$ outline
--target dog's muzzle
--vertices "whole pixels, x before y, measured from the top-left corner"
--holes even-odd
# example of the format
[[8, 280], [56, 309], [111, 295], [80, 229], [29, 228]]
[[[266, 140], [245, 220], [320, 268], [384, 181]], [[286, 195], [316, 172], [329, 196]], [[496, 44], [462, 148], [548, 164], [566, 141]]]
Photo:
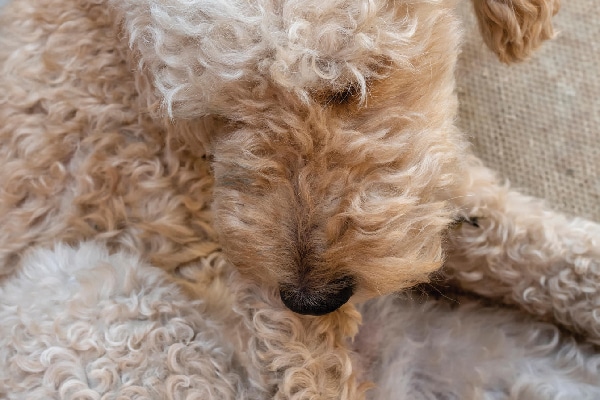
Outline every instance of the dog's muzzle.
[[354, 292], [355, 285], [354, 280], [350, 277], [346, 276], [332, 281], [318, 290], [314, 290], [304, 287], [298, 288], [287, 286], [280, 287], [280, 294], [283, 304], [292, 311], [300, 314], [318, 316], [330, 313], [338, 309], [350, 299]]

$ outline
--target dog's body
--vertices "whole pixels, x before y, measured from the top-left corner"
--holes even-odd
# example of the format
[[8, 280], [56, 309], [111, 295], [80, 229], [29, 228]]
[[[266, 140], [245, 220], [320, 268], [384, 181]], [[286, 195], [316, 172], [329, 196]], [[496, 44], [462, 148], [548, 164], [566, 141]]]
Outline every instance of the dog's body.
[[[554, 320], [598, 343], [600, 339], [600, 318], [597, 314], [600, 230], [596, 225], [563, 217], [504, 186], [470, 153], [468, 144], [454, 125], [457, 107], [453, 76], [460, 38], [452, 1], [255, 1], [141, 1], [38, 0], [12, 3], [0, 18], [1, 101], [0, 114], [0, 275], [15, 274], [22, 256], [30, 246], [49, 246], [58, 241], [74, 244], [89, 239], [104, 240], [112, 250], [132, 250], [185, 282], [192, 293], [201, 280], [186, 275], [186, 268], [221, 248], [230, 262], [259, 285], [242, 284], [237, 300], [259, 315], [261, 307], [275, 309], [267, 318], [280, 336], [259, 319], [247, 318], [252, 350], [269, 349], [252, 356], [255, 367], [290, 371], [312, 357], [318, 357], [306, 385], [326, 397], [354, 397], [358, 392], [345, 338], [356, 333], [359, 316], [347, 300], [361, 301], [423, 282], [445, 262], [445, 274], [458, 284], [477, 293], [519, 305], [535, 314]], [[554, 2], [514, 3], [511, 13], [492, 0], [476, 3], [486, 40], [506, 62], [522, 58], [552, 33], [549, 19], [557, 8]], [[292, 374], [269, 376], [269, 382], [291, 398], [303, 379]], [[342, 309], [324, 318], [302, 318], [282, 308], [280, 300], [297, 313], [319, 315]], [[303, 346], [308, 350], [299, 357], [293, 346]], [[476, 225], [454, 223], [477, 217]]]
[[[356, 352], [351, 366], [329, 342], [314, 339], [333, 339], [336, 326], [314, 318], [312, 325], [304, 326], [287, 311], [273, 309], [252, 291], [236, 298], [240, 288], [227, 280], [229, 266], [218, 253], [204, 260], [195, 270], [196, 286], [205, 289], [199, 300], [190, 301], [163, 271], [145, 265], [136, 257], [118, 252], [111, 254], [98, 243], [83, 243], [76, 250], [65, 246], [34, 251], [24, 258], [20, 273], [0, 285], [0, 365], [0, 395], [6, 399], [134, 398], [138, 399], [191, 398], [212, 399], [356, 399], [363, 393], [355, 391], [354, 374], [377, 385], [366, 393], [368, 398], [381, 400], [408, 399], [499, 399], [544, 400], [552, 398], [597, 399], [600, 394], [598, 375], [600, 357], [590, 345], [579, 346], [572, 338], [564, 337], [554, 325], [533, 321], [523, 312], [487, 307], [462, 297], [460, 306], [432, 300], [416, 302], [388, 296], [360, 306], [364, 321], [350, 348]], [[346, 313], [344, 326], [349, 327], [354, 318]], [[251, 353], [242, 346], [248, 342], [251, 346]]]

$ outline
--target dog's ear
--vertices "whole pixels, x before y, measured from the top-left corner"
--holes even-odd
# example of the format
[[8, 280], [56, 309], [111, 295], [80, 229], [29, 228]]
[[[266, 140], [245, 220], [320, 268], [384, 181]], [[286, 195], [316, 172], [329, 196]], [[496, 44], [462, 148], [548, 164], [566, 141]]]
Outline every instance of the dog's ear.
[[552, 17], [558, 12], [560, 5], [560, 0], [472, 0], [479, 23], [480, 30], [487, 45], [498, 57], [502, 62], [509, 63], [522, 61], [528, 58], [532, 52], [538, 48], [544, 40], [551, 39], [554, 35], [552, 23]]

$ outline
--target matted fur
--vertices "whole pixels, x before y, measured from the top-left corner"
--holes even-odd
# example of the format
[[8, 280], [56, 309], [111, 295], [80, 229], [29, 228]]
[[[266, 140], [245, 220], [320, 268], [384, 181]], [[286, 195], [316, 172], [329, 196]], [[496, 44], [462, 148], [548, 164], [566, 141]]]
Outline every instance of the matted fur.
[[213, 182], [202, 149], [182, 145], [169, 128], [151, 120], [137, 94], [143, 82], [136, 82], [126, 62], [126, 44], [120, 41], [107, 5], [103, 2], [42, 0], [10, 3], [1, 13], [0, 56], [0, 121], [0, 155], [2, 191], [0, 204], [0, 274], [10, 274], [17, 258], [32, 244], [50, 244], [57, 240], [73, 243], [93, 237], [105, 239], [112, 247], [117, 245], [139, 252], [155, 265], [169, 271], [216, 250], [208, 209]]
[[[60, 241], [74, 245], [88, 239], [103, 240], [111, 251], [130, 251], [171, 274], [192, 298], [216, 299], [214, 314], [227, 327], [239, 327], [240, 338], [228, 337], [254, 386], [273, 398], [361, 398], [366, 391], [347, 340], [356, 334], [361, 317], [352, 303], [401, 289], [425, 280], [446, 261], [446, 273], [469, 290], [516, 304], [582, 334], [585, 339], [598, 342], [597, 287], [590, 283], [598, 278], [597, 225], [568, 220], [506, 188], [470, 154], [466, 140], [455, 127], [456, 101], [453, 72], [459, 45], [459, 26], [450, 0], [360, 1], [295, 1], [23, 0], [10, 3], [0, 17], [0, 264], [3, 280], [19, 279], [19, 263], [28, 248]], [[352, 278], [353, 301], [323, 317], [299, 316], [283, 307], [278, 290], [310, 290], [326, 299], [340, 288], [334, 284], [341, 277]], [[225, 258], [255, 282], [219, 280], [218, 274], [199, 272], [193, 266], [206, 263], [226, 272]], [[480, 227], [456, 226], [454, 219], [479, 217]]]

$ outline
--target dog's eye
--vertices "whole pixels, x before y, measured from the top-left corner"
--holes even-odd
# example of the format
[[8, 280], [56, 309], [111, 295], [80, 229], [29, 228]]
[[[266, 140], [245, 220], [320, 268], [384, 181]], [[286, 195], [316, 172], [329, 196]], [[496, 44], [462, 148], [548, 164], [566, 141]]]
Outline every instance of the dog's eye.
[[456, 228], [460, 227], [463, 223], [465, 223], [473, 227], [478, 228], [480, 227], [479, 222], [479, 217], [473, 216], [474, 217], [468, 216], [457, 216], [450, 224], [449, 228]]
[[340, 91], [332, 93], [327, 100], [327, 104], [332, 105], [343, 105], [348, 104], [352, 102], [357, 99], [359, 94], [357, 87], [353, 85], [349, 85], [349, 86]]

